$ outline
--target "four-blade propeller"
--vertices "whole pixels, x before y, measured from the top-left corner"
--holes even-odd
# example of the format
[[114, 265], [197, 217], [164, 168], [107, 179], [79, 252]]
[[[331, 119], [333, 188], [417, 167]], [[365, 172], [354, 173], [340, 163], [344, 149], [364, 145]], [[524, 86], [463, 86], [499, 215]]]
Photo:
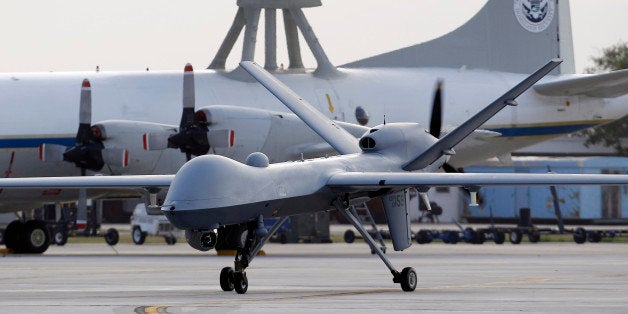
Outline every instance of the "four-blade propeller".
[[47, 161], [64, 161], [73, 163], [81, 169], [81, 175], [85, 175], [87, 170], [96, 171], [101, 171], [106, 164], [119, 167], [125, 167], [128, 165], [129, 155], [127, 149], [115, 148], [106, 148], [104, 144], [106, 139], [106, 135], [103, 125], [91, 125], [92, 111], [91, 86], [89, 79], [84, 79], [81, 86], [79, 113], [79, 125], [75, 140], [75, 145], [71, 147], [53, 144], [44, 144], [40, 145], [40, 159]]

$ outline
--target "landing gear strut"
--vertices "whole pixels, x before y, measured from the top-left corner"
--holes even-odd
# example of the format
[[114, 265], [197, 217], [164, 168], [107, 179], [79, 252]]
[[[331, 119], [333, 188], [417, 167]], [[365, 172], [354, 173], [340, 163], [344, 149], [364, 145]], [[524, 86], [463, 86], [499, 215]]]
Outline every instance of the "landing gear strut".
[[393, 274], [393, 283], [399, 283], [403, 291], [414, 291], [418, 281], [416, 271], [411, 267], [406, 267], [401, 272], [397, 271], [385, 255], [383, 251], [378, 247], [374, 240], [359, 222], [356, 217], [352, 214], [347, 206], [339, 200], [334, 201], [334, 205], [353, 225], [360, 233], [371, 248], [371, 251], [376, 253]]
[[283, 217], [276, 222], [268, 232], [264, 227], [262, 215], [257, 219], [246, 224], [248, 230], [244, 245], [238, 245], [234, 263], [234, 268], [226, 267], [221, 270], [220, 277], [220, 285], [223, 291], [231, 291], [235, 290], [238, 294], [243, 294], [247, 292], [248, 288], [248, 279], [246, 275], [246, 269], [263, 246], [267, 241], [289, 217]]

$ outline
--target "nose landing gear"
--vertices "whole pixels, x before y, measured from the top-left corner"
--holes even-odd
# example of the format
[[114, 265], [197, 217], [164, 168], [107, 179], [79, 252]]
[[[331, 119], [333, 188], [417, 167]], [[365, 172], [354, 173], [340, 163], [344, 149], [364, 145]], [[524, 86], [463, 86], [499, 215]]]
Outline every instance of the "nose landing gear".
[[283, 217], [276, 222], [268, 232], [263, 227], [263, 218], [261, 215], [258, 219], [247, 223], [247, 235], [244, 246], [239, 245], [237, 251], [234, 262], [234, 268], [226, 267], [221, 270], [220, 277], [220, 285], [223, 291], [231, 291], [235, 290], [238, 294], [243, 294], [247, 292], [249, 285], [245, 270], [266, 242], [279, 228], [289, 217]]

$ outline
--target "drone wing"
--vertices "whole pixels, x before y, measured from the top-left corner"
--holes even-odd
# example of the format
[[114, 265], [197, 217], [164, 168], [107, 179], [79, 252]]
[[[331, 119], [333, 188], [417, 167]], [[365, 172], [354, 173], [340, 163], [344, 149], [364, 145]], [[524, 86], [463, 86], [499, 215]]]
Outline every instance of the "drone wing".
[[239, 64], [259, 82], [302, 120], [314, 131], [318, 134], [337, 151], [341, 154], [349, 154], [361, 152], [357, 139], [332, 120], [328, 118], [284, 84], [254, 62], [250, 61], [244, 61]]
[[432, 173], [410, 172], [346, 172], [332, 175], [327, 182], [327, 186], [341, 190], [371, 190], [385, 188], [392, 188], [448, 186], [460, 186], [464, 187], [473, 186], [529, 185], [628, 185], [628, 175], [590, 174], [557, 174], [549, 173], [545, 174], [499, 173]]
[[94, 189], [107, 188], [156, 188], [169, 187], [174, 178], [174, 175], [130, 175], [126, 176], [92, 176], [70, 177], [42, 177], [20, 178], [0, 178], [0, 188], [4, 189], [11, 188], [21, 189], [28, 188], [90, 188]]

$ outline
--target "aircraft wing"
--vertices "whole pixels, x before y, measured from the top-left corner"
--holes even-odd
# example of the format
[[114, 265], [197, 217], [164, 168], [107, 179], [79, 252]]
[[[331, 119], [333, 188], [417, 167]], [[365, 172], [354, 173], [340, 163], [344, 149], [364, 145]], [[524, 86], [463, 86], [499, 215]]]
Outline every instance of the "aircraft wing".
[[512, 173], [431, 173], [409, 172], [402, 173], [394, 172], [345, 172], [332, 175], [328, 181], [326, 186], [339, 189], [363, 189], [367, 190], [396, 187], [410, 187], [425, 186], [429, 187], [442, 186], [476, 186], [529, 185], [628, 185], [628, 175], [588, 174], [565, 174], [543, 173], [534, 174]]
[[628, 93], [628, 69], [601, 74], [591, 75], [575, 78], [561, 80], [545, 83], [537, 84], [533, 87], [536, 92], [543, 95], [552, 96], [565, 96], [584, 95], [592, 97], [597, 97], [614, 98]]
[[361, 152], [357, 139], [332, 120], [328, 118], [305, 100], [295, 93], [284, 84], [255, 63], [250, 61], [244, 61], [239, 64], [245, 70], [267, 89], [302, 120], [314, 131], [318, 134], [336, 150], [341, 154], [349, 154]]
[[71, 177], [41, 177], [19, 178], [0, 178], [0, 188], [4, 189], [13, 188], [99, 188], [154, 188], [169, 187], [174, 178], [174, 175], [130, 175], [126, 176], [93, 176]]

